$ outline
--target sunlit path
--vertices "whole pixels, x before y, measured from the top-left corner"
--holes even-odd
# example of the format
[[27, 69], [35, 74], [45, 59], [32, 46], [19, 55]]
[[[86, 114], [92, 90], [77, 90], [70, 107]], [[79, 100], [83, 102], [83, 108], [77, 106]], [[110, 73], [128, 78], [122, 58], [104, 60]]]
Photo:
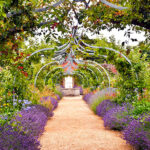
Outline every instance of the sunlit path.
[[121, 133], [119, 132], [105, 129], [103, 125], [103, 120], [97, 116], [89, 109], [87, 104], [82, 100], [82, 97], [65, 97], [59, 102], [59, 107], [55, 110], [54, 115], [47, 123], [46, 128], [45, 126], [45, 131], [40, 140], [42, 146], [41, 150], [131, 150], [132, 148], [128, 145], [127, 145], [125, 141], [121, 139]]

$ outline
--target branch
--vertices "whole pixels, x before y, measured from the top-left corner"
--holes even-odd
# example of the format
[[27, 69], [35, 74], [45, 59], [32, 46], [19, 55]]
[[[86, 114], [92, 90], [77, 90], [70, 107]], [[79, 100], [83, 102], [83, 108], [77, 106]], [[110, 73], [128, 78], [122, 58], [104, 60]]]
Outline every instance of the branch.
[[48, 22], [43, 22], [37, 25], [33, 24], [29, 26], [27, 25], [22, 26], [24, 27], [17, 29], [19, 28], [13, 28], [7, 31], [5, 32], [7, 32], [7, 36], [2, 36], [0, 37], [0, 41], [4, 41], [8, 38], [10, 38], [8, 37], [17, 33], [19, 33], [25, 31], [30, 31], [28, 30], [32, 29], [36, 27], [40, 27], [47, 24], [51, 23], [53, 21], [46, 21]]
[[[56, 3], [49, 7], [41, 8], [33, 10], [33, 12], [41, 12], [46, 11], [52, 8], [53, 7], [57, 7], [58, 6], [66, 0], [60, 0], [60, 1]], [[9, 18], [15, 15], [20, 15], [24, 12], [21, 10], [18, 12], [10, 12], [5, 15]]]
[[112, 8], [118, 9], [121, 10], [128, 9], [128, 7], [121, 7], [111, 3], [106, 0], [100, 0], [103, 4], [107, 4], [106, 5], [111, 7]]
[[[27, 24], [29, 25], [24, 25], [23, 27], [18, 29], [19, 28], [13, 28], [5, 32], [8, 34], [5, 36], [2, 35], [0, 38], [0, 41], [4, 41], [8, 38], [10, 38], [8, 37], [17, 33], [19, 33], [23, 31], [28, 31], [36, 27], [40, 28], [41, 26], [51, 23], [52, 21], [48, 21], [46, 22], [41, 22], [41, 23], [36, 25], [34, 24], [29, 24], [31, 25]], [[68, 11], [67, 9], [67, 14], [68, 14], [71, 9], [69, 9]], [[57, 21], [57, 19], [53, 20], [53, 21]]]
[[146, 23], [145, 21], [144, 23], [144, 19], [141, 21], [134, 19], [131, 21], [131, 24], [137, 25], [138, 26], [143, 27], [149, 30], [150, 30], [150, 22]]
[[86, 0], [75, 0], [72, 2], [84, 2], [84, 3], [86, 7], [87, 9], [89, 5], [90, 0], [89, 1], [89, 2], [86, 2]]
[[[145, 21], [144, 23], [144, 17], [142, 21], [137, 20], [137, 19], [134, 18], [130, 21], [132, 22], [128, 24], [130, 24], [142, 27], [146, 29], [150, 30], [150, 22], [146, 23]], [[121, 20], [115, 20], [111, 19], [110, 22], [114, 24], [120, 24], [121, 22]], [[121, 17], [124, 18], [123, 14]]]

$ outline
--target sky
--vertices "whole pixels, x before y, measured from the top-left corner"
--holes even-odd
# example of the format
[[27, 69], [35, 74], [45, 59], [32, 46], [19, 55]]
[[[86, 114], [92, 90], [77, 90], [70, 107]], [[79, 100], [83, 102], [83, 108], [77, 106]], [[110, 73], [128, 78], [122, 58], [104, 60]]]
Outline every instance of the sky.
[[[118, 31], [117, 29], [113, 29], [112, 31], [104, 30], [103, 29], [100, 33], [102, 34], [100, 35], [92, 35], [90, 32], [86, 34], [90, 37], [88, 38], [101, 38], [101, 35], [109, 40], [110, 35], [111, 36], [114, 36], [117, 42], [118, 44], [118, 42], [121, 43], [126, 40], [128, 41], [128, 44], [125, 46], [134, 46], [138, 45], [138, 43], [145, 40], [146, 39], [144, 35], [144, 32], [139, 33], [135, 33], [137, 32], [131, 30], [132, 34], [131, 33], [131, 38], [135, 38], [139, 41], [135, 42], [132, 42], [132, 40], [129, 40], [125, 35], [124, 37], [125, 31], [126, 31], [130, 28], [128, 27], [126, 27], [126, 29]], [[42, 35], [40, 36], [35, 36], [33, 39], [37, 40], [39, 43], [43, 40], [44, 40], [44, 36]], [[39, 31], [37, 32], [40, 32], [40, 28]]]
[[110, 33], [108, 30], [105, 30], [101, 31], [101, 34], [108, 39], [109, 39], [109, 37], [113, 35], [115, 37], [116, 41], [120, 41], [120, 43], [121, 43], [126, 40], [128, 41], [129, 40], [128, 45], [130, 46], [134, 46], [138, 45], [138, 43], [145, 40], [146, 39], [144, 35], [144, 32], [140, 33], [136, 33], [135, 31], [132, 31], [131, 38], [137, 38], [138, 41], [136, 42], [131, 42], [133, 41], [128, 39], [128, 38], [124, 36], [125, 32], [128, 28], [128, 27], [124, 30], [118, 31], [117, 29], [113, 29]]

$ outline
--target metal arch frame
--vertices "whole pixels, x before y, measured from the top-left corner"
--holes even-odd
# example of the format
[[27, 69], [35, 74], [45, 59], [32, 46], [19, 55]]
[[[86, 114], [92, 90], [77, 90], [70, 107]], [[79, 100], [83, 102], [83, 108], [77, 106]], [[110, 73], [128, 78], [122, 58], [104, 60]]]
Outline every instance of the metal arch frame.
[[[83, 53], [91, 55], [95, 55], [93, 53], [89, 53], [80, 49], [81, 48], [77, 48], [77, 50]], [[105, 55], [97, 55], [105, 58], [107, 58], [107, 56]]]
[[[83, 53], [87, 54], [87, 52], [84, 51], [79, 48], [77, 48], [77, 50]], [[92, 53], [88, 53], [89, 55], [94, 55]]]
[[[95, 74], [96, 78], [96, 79], [98, 82], [99, 83], [99, 80], [95, 72], [91, 69], [87, 67], [88, 70]], [[103, 79], [103, 75], [101, 71], [96, 67], [99, 71], [102, 76]], [[88, 66], [92, 65], [92, 64], [88, 64]], [[93, 65], [93, 66], [94, 66], [95, 65]], [[84, 68], [83, 67], [83, 69], [84, 69]], [[85, 70], [86, 70], [86, 69], [85, 68]], [[101, 84], [99, 84], [99, 85], [100, 85]]]
[[55, 70], [60, 69], [64, 69], [62, 67], [59, 67], [55, 68], [48, 72], [45, 77], [44, 81], [44, 85], [46, 85], [46, 79], [50, 73], [51, 73]]
[[107, 4], [105, 5], [112, 7], [110, 8], [114, 8], [120, 10], [128, 9], [128, 7], [124, 7], [118, 6], [109, 2], [106, 0], [100, 0], [103, 4]]
[[[57, 74], [59, 73], [58, 77], [57, 77], [58, 79], [59, 75], [63, 76], [64, 74], [65, 73], [60, 74], [59, 71]], [[53, 79], [56, 75], [55, 73], [55, 76], [52, 77], [52, 82], [53, 80]]]
[[74, 71], [80, 74], [86, 78], [86, 83], [87, 81], [89, 85], [89, 80], [87, 78], [85, 74], [79, 71]]
[[[96, 67], [97, 71], [98, 69], [99, 74], [100, 72], [101, 75], [103, 79], [103, 74], [100, 69]], [[95, 67], [93, 64], [88, 64], [88, 66], [90, 66]], [[93, 72], [94, 72], [94, 71], [93, 70]], [[95, 74], [96, 74], [96, 73], [95, 72]]]
[[[128, 9], [128, 7], [124, 7], [116, 5], [107, 1], [108, 0], [100, 0], [102, 3], [106, 5], [112, 7], [110, 8], [114, 8], [120, 10]], [[76, 2], [84, 2], [86, 6], [86, 9], [89, 5], [90, 0], [88, 3], [84, 0], [73, 0]]]
[[[56, 7], [63, 3], [65, 0], [60, 0], [60, 1], [56, 3], [51, 6], [43, 8], [41, 8], [33, 10], [33, 12], [41, 12], [49, 10], [51, 7]], [[19, 15], [23, 12], [21, 10], [18, 12], [13, 12], [15, 13], [10, 12], [5, 15], [9, 18], [13, 16], [18, 14]]]
[[[79, 41], [80, 39], [82, 43], [86, 46], [93, 48], [98, 48], [103, 49], [101, 48], [112, 51], [119, 54], [126, 59], [126, 60], [132, 67], [132, 64], [130, 60], [131, 59], [128, 59], [125, 55], [114, 49], [106, 47], [104, 47], [92, 46], [82, 41], [80, 37], [78, 41], [75, 37], [74, 40], [78, 43], [74, 43], [79, 45]], [[135, 71], [136, 79], [138, 79], [138, 76], [136, 72]], [[107, 58], [107, 56], [105, 55], [99, 55], [104, 57]], [[80, 51], [85, 53], [87, 52], [85, 52], [80, 49]], [[83, 50], [84, 48], [80, 46]], [[91, 55], [92, 55], [92, 54], [91, 53]]]
[[75, 74], [75, 73], [72, 75], [78, 76], [83, 84], [83, 81], [81, 80], [84, 80], [83, 76], [80, 74]]
[[83, 70], [88, 70], [91, 72], [93, 73], [91, 74], [94, 74], [96, 78], [97, 82], [98, 80], [98, 78], [96, 74], [92, 69], [87, 67], [86, 69], [83, 68], [83, 66], [82, 66]]
[[[112, 51], [119, 54], [126, 59], [126, 60], [131, 66], [132, 68], [132, 64], [130, 60], [131, 59], [128, 59], [125, 55], [118, 51], [114, 49], [106, 47], [104, 47], [92, 46], [82, 41], [83, 44], [86, 44], [84, 45], [92, 48], [98, 48], [103, 49], [101, 48]], [[138, 76], [136, 72], [135, 73], [137, 80], [138, 78]]]
[[[129, 64], [132, 65], [131, 61], [123, 54], [116, 50], [111, 48], [106, 47], [92, 46], [82, 41], [80, 37], [78, 41], [76, 38], [74, 38], [75, 42], [78, 42], [74, 44], [80, 45], [79, 46], [83, 49], [86, 49], [84, 47], [79, 44], [80, 39], [82, 43], [86, 46], [93, 48], [104, 49], [112, 51], [114, 51], [114, 52], [119, 54], [126, 59], [126, 62], [127, 60]], [[101, 55], [104, 56], [105, 58], [108, 56], [105, 55]]]
[[94, 61], [87, 61], [89, 62], [94, 63], [104, 70], [105, 74], [106, 73], [109, 83], [109, 87], [110, 89], [110, 84], [111, 82], [110, 77], [106, 69], [100, 64]]
[[[31, 55], [26, 57], [24, 60], [24, 62], [32, 56], [37, 53], [44, 51], [50, 50], [54, 50], [56, 48], [43, 48], [45, 49], [41, 49], [32, 53], [31, 54]], [[66, 47], [62, 50], [67, 50], [65, 49], [69, 48], [70, 44], [69, 42], [62, 45], [63, 46], [55, 47], [59, 49], [60, 49], [64, 47], [65, 45]], [[67, 44], [68, 44], [68, 45], [67, 46]]]
[[[79, 75], [80, 77], [82, 77], [82, 80], [85, 81], [85, 78], [87, 79], [86, 76], [82, 73], [78, 71], [77, 71], [74, 73], [73, 74], [78, 76]], [[88, 80], [86, 80], [86, 83], [88, 82], [89, 83], [89, 81]], [[85, 77], [85, 78], [84, 77]], [[83, 83], [83, 82], [82, 82]]]
[[121, 52], [111, 48], [106, 47], [92, 46], [82, 41], [82, 43], [86, 46], [93, 48], [104, 49], [111, 51], [112, 51], [119, 54], [127, 60], [125, 61], [129, 61], [128, 62], [132, 67], [132, 64], [130, 60], [123, 54]]
[[[55, 51], [55, 53], [58, 53], [59, 55], [58, 56], [66, 51], [66, 50], [65, 48], [69, 48], [71, 46], [70, 42], [67, 43], [67, 44], [65, 45], [66, 47], [64, 48], [63, 50]], [[59, 53], [61, 53], [59, 54]], [[67, 44], [68, 44], [68, 45]], [[67, 45], [67, 46], [66, 45]], [[57, 55], [57, 54], [56, 54]]]
[[[64, 73], [59, 75], [64, 75]], [[53, 78], [52, 78], [52, 81], [53, 81]], [[58, 74], [58, 73], [57, 73]], [[54, 76], [53, 77], [54, 77]]]
[[[103, 79], [103, 74], [100, 69], [96, 67], [96, 68], [98, 71], [102, 76]], [[93, 64], [85, 64], [89, 66], [95, 67]], [[79, 59], [78, 62], [76, 59], [76, 63], [79, 64], [80, 64], [80, 63]]]
[[[43, 8], [41, 8], [33, 10], [33, 12], [41, 12], [49, 10], [51, 7], [56, 7], [63, 3], [65, 0], [60, 0], [60, 1], [56, 3], [51, 6]], [[124, 7], [118, 6], [109, 2], [106, 0], [100, 0], [102, 3], [107, 5], [111, 7], [112, 8], [114, 8], [120, 10], [128, 9], [128, 7]], [[18, 15], [22, 13], [21, 9], [19, 12], [13, 12], [15, 13], [10, 12], [5, 15], [9, 18], [13, 16], [18, 14]], [[78, 0], [80, 1], [82, 0]]]
[[[94, 55], [93, 53], [95, 52], [90, 50], [90, 49], [89, 52], [86, 51], [84, 51], [85, 50], [85, 48], [79, 44], [79, 41], [80, 39], [78, 40], [74, 37], [75, 42], [74, 43], [79, 46], [80, 48], [77, 48], [80, 51], [84, 53], [88, 53], [89, 55]], [[107, 58], [107, 55], [98, 55], [102, 57]], [[83, 50], [80, 50], [83, 49]], [[82, 48], [80, 49], [80, 48]], [[92, 52], [90, 53], [90, 52]], [[75, 42], [76, 42], [76, 43]]]
[[90, 62], [88, 63], [93, 63], [97, 65], [105, 71], [103, 72], [105, 72], [109, 82], [109, 87], [110, 89], [110, 84], [111, 80], [110, 82], [110, 77], [108, 73], [104, 67], [100, 64], [94, 61], [93, 61], [85, 60], [87, 61], [83, 61], [83, 63]]
[[[74, 37], [74, 44], [78, 45], [80, 48], [77, 48], [80, 51], [84, 53], [87, 53], [91, 55], [94, 55], [92, 53], [94, 53], [94, 51], [91, 51], [91, 53], [88, 53], [89, 52], [83, 51], [84, 50], [86, 49], [84, 48], [79, 44], [79, 41], [81, 39], [78, 40]], [[81, 49], [83, 49], [82, 51]], [[81, 48], [81, 49], [80, 49]]]
[[34, 82], [34, 87], [36, 87], [36, 83], [39, 73], [47, 66], [53, 64], [59, 64], [59, 62], [57, 61], [52, 62], [48, 63], [41, 67], [37, 74], [36, 74]]
[[98, 78], [96, 74], [92, 69], [87, 67], [88, 70], [92, 72], [95, 76], [97, 81], [98, 81]]
[[[96, 68], [98, 71], [102, 76], [103, 79], [103, 72], [102, 74], [101, 70], [98, 70], [100, 69], [96, 67]], [[93, 64], [87, 64], [90, 66], [95, 67]]]

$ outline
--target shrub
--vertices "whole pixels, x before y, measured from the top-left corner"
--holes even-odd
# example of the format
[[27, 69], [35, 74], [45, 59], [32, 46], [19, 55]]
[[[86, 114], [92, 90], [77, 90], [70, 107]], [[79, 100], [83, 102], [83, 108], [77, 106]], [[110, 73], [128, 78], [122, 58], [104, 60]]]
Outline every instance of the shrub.
[[53, 109], [53, 104], [51, 103], [50, 96], [44, 97], [44, 96], [40, 98], [40, 104], [45, 107], [51, 110]]
[[56, 94], [57, 100], [61, 100], [60, 96]]
[[33, 106], [23, 110], [16, 116], [14, 121], [18, 122], [19, 121], [20, 123], [20, 127], [21, 125], [23, 129], [27, 134], [27, 130], [31, 136], [31, 134], [34, 136], [38, 136], [44, 131], [44, 127], [46, 123], [46, 122], [48, 119], [48, 117], [52, 117], [53, 115], [53, 114], [49, 109], [44, 107], [40, 105], [33, 105]]
[[58, 90], [55, 90], [54, 92], [57, 97], [57, 94], [60, 98], [60, 100], [63, 96], [62, 92]]
[[114, 99], [116, 97], [116, 93], [114, 88], [107, 88], [105, 89], [104, 89], [100, 91], [98, 91], [91, 96], [89, 100], [89, 104], [92, 105], [94, 102], [97, 103], [97, 106], [98, 104], [97, 100], [101, 102], [102, 101], [106, 99]]
[[[48, 96], [44, 97], [42, 97], [41, 100], [41, 104], [46, 107], [53, 110], [57, 108], [58, 104], [58, 102], [55, 98]], [[57, 98], [57, 95], [56, 96]]]
[[[96, 99], [94, 99], [92, 105], [91, 103], [91, 108], [94, 112], [95, 113], [96, 113], [96, 109], [99, 104], [104, 100], [104, 97], [99, 97]], [[90, 98], [90, 100], [91, 100], [91, 99]]]
[[92, 91], [91, 93], [85, 94], [83, 98], [87, 103], [88, 103], [91, 96], [92, 96]]
[[102, 117], [104, 117], [105, 114], [111, 109], [117, 106], [117, 105], [110, 100], [105, 100], [101, 102], [96, 108], [96, 114]]
[[136, 149], [141, 150], [150, 150], [150, 114], [148, 117], [143, 120], [145, 121], [141, 121], [141, 119], [135, 120], [135, 119], [132, 121], [130, 123], [125, 129], [123, 132], [124, 138], [127, 142], [128, 143], [135, 147]]
[[137, 119], [142, 115], [146, 113], [150, 112], [150, 102], [142, 100], [142, 101], [133, 102], [133, 104], [134, 108], [132, 114], [133, 112], [133, 116], [136, 120]]
[[5, 124], [5, 126], [1, 127], [0, 128], [0, 146], [1, 150], [20, 150], [20, 147], [23, 150], [40, 150], [39, 146], [40, 146], [39, 140], [38, 142], [35, 138], [34, 138], [31, 136], [27, 134], [26, 135], [24, 131], [15, 130], [12, 126]]
[[107, 89], [110, 90], [109, 92], [105, 89], [106, 90], [99, 91], [96, 93], [91, 97], [90, 98], [89, 102], [91, 105], [92, 110], [96, 113], [96, 109], [99, 104], [103, 101], [107, 99], [113, 99], [116, 95], [116, 94], [112, 92], [112, 89]]
[[58, 105], [58, 103], [56, 99], [52, 97], [50, 99], [53, 106], [53, 109], [52, 110], [56, 109]]
[[44, 130], [44, 127], [48, 119], [49, 116], [50, 118], [53, 114], [49, 109], [44, 107], [40, 105], [34, 105], [32, 106], [27, 108], [19, 112], [12, 120], [8, 126], [8, 124], [4, 124], [6, 125], [0, 127], [0, 146], [1, 150], [20, 150], [21, 147], [21, 150], [39, 150], [40, 142], [39, 144], [38, 138]]
[[132, 109], [132, 106], [129, 104], [125, 104], [122, 106], [117, 106], [111, 109], [105, 114], [103, 119], [104, 121], [104, 125], [105, 127], [109, 127], [111, 129], [119, 130], [123, 130], [130, 122], [133, 118], [130, 115], [129, 109]]

